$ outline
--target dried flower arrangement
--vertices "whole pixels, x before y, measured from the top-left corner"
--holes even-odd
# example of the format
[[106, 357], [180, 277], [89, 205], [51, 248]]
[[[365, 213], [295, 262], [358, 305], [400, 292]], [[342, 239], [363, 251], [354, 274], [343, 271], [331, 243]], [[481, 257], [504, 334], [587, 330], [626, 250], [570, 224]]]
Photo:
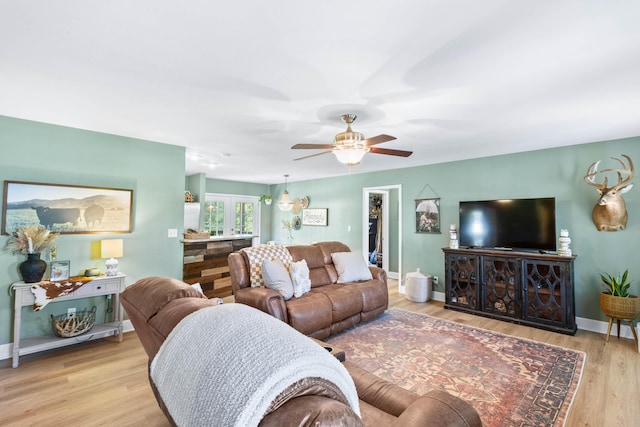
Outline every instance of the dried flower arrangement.
[[11, 236], [7, 242], [6, 249], [14, 253], [14, 254], [19, 253], [26, 254], [39, 253], [53, 245], [53, 244], [60, 234], [51, 232], [41, 225], [37, 226], [26, 226], [20, 227], [15, 231], [11, 233]]

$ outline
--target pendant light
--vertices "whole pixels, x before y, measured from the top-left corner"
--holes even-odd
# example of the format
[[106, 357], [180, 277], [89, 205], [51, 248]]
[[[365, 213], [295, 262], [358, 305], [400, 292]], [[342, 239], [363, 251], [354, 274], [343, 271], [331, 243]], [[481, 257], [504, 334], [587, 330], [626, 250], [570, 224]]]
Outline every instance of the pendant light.
[[278, 208], [283, 211], [289, 211], [292, 209], [293, 205], [291, 201], [290, 202], [289, 194], [287, 190], [287, 180], [289, 176], [290, 175], [286, 174], [284, 175], [285, 179], [285, 189], [281, 197], [278, 202]]

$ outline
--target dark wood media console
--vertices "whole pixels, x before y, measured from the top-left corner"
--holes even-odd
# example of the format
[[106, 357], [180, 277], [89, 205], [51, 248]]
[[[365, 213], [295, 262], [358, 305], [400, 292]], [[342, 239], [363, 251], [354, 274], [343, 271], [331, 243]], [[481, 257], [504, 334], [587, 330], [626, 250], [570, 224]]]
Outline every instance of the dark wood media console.
[[477, 249], [457, 249], [443, 248], [445, 255], [445, 308], [457, 310], [573, 335], [576, 331], [574, 289], [574, 256], [564, 256], [523, 252]]

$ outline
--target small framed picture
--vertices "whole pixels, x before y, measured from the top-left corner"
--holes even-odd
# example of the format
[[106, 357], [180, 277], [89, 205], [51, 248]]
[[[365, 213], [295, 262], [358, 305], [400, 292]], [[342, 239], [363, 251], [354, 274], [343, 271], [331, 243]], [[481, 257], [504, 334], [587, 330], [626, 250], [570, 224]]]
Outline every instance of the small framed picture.
[[70, 277], [70, 261], [51, 261], [50, 266], [50, 281], [59, 281], [68, 280]]
[[328, 208], [308, 208], [302, 210], [302, 220], [301, 218], [302, 225], [327, 226], [328, 224]]
[[416, 233], [440, 233], [440, 198], [432, 198], [430, 199], [415, 199], [416, 207], [415, 211], [416, 213]]

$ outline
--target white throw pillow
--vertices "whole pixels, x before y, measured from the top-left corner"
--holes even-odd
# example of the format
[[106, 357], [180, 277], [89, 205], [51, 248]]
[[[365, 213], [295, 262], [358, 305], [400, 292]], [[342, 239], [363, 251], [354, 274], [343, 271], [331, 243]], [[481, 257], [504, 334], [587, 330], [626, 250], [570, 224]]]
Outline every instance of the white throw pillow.
[[290, 299], [294, 293], [294, 289], [292, 281], [286, 267], [280, 259], [269, 260], [265, 259], [262, 263], [262, 273], [266, 287], [278, 291], [283, 297], [286, 300]]
[[338, 275], [338, 283], [345, 283], [363, 280], [372, 280], [372, 275], [360, 251], [354, 251], [352, 252], [342, 252], [332, 253], [332, 259]]
[[199, 282], [195, 282], [197, 283], [191, 284], [192, 288], [196, 290], [202, 294], [204, 295], [204, 293], [200, 283]]
[[297, 262], [290, 263], [291, 277], [293, 284], [293, 295], [297, 298], [310, 291], [311, 285], [308, 265], [304, 259]]

